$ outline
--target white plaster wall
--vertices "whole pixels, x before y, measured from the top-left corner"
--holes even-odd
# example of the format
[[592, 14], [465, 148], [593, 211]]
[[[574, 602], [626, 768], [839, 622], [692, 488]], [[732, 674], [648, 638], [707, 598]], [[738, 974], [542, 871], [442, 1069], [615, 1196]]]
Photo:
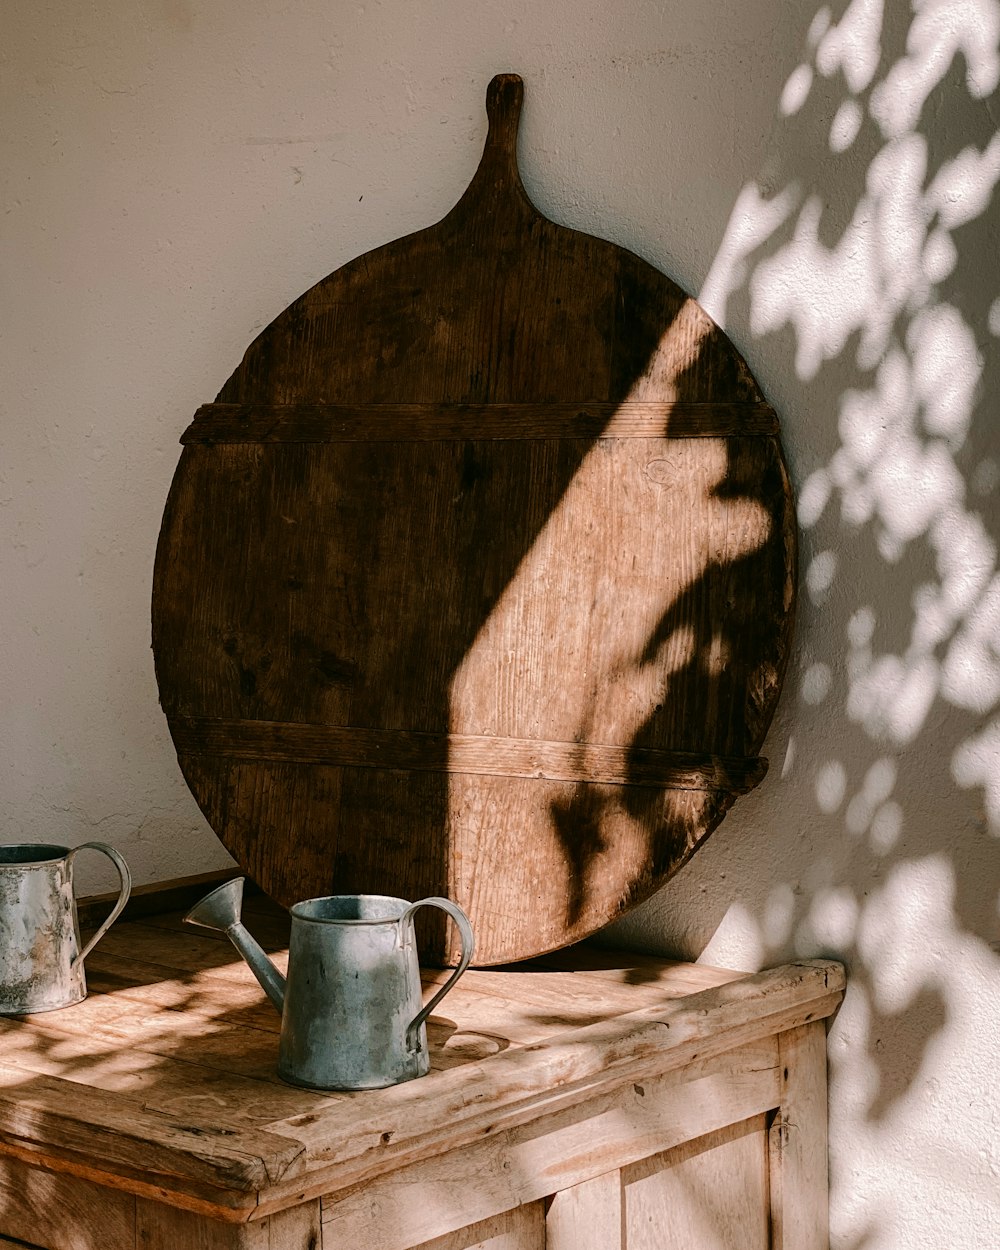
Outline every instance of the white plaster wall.
[[[803, 569], [796, 654], [767, 748], [772, 772], [670, 885], [611, 935], [647, 947], [747, 969], [795, 955], [833, 954], [849, 962], [852, 989], [830, 1036], [832, 1215], [836, 1250], [996, 1247], [1000, 1228], [998, 866], [1000, 826], [1000, 582], [997, 570], [999, 444], [992, 422], [998, 365], [997, 183], [1000, 178], [997, 0], [838, 3], [540, 0], [264, 4], [238, 0], [39, 0], [5, 9], [0, 30], [0, 175], [2, 270], [0, 517], [0, 838], [116, 842], [145, 881], [227, 863], [180, 778], [157, 702], [148, 643], [151, 562], [181, 429], [227, 377], [255, 333], [306, 287], [356, 254], [440, 218], [464, 187], [480, 155], [485, 84], [496, 70], [516, 69], [528, 84], [521, 147], [525, 183], [543, 212], [635, 249], [700, 297], [741, 348], [780, 414], [800, 504]], [[95, 865], [84, 888], [111, 886]]]

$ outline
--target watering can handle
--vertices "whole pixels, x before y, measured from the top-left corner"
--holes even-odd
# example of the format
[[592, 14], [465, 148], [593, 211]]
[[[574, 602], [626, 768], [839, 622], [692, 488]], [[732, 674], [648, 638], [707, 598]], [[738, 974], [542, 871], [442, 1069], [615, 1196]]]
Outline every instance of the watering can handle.
[[67, 860], [71, 865], [76, 853], [84, 849], [94, 849], [108, 856], [114, 864], [121, 880], [121, 886], [119, 896], [111, 912], [86, 945], [76, 956], [73, 961], [74, 969], [89, 954], [120, 914], [128, 901], [131, 891], [131, 875], [125, 860], [115, 849], [106, 844], [98, 842], [87, 842], [70, 850]]
[[408, 928], [417, 909], [426, 906], [434, 906], [446, 912], [454, 921], [460, 933], [462, 951], [460, 960], [453, 974], [413, 1019], [407, 1027], [406, 1046], [409, 1053], [420, 1049], [419, 1030], [439, 1002], [453, 987], [457, 980], [468, 967], [474, 952], [474, 936], [470, 921], [463, 910], [450, 900], [438, 897], [428, 897], [411, 904], [399, 919], [399, 932], [401, 945], [406, 945], [411, 939]]

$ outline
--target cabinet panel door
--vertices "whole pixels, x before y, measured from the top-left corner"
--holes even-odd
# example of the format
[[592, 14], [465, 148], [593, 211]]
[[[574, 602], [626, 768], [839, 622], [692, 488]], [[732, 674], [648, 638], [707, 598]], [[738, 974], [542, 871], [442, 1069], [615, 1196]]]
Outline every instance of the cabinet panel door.
[[135, 1199], [129, 1194], [104, 1188], [92, 1182], [62, 1173], [49, 1172], [14, 1159], [0, 1159], [0, 1237], [8, 1238], [0, 1246], [22, 1242], [28, 1246], [56, 1246], [69, 1250], [132, 1250], [136, 1243], [135, 1220]]
[[545, 1223], [543, 1203], [534, 1202], [503, 1213], [421, 1245], [415, 1250], [545, 1250]]
[[627, 1250], [770, 1250], [769, 1190], [766, 1120], [763, 1114], [705, 1136], [634, 1165], [623, 1172]]
[[550, 1200], [546, 1220], [546, 1250], [625, 1250], [622, 1199], [622, 1172], [615, 1170], [555, 1194]]

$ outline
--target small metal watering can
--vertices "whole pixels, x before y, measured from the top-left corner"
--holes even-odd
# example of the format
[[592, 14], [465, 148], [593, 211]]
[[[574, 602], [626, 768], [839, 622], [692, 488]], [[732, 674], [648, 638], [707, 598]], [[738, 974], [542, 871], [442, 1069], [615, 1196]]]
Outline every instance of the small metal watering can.
[[[289, 1083], [319, 1089], [359, 1090], [381, 1088], [426, 1075], [430, 1066], [424, 1021], [469, 965], [474, 949], [473, 931], [466, 915], [456, 904], [444, 898], [426, 898], [414, 903], [380, 894], [320, 897], [297, 903], [289, 910], [292, 919], [287, 982], [240, 921], [244, 879], [237, 878], [215, 889], [184, 917], [188, 923], [225, 932], [251, 969], [282, 1018], [277, 1075]], [[442, 909], [455, 921], [461, 936], [462, 956], [453, 974], [424, 1007], [413, 929], [413, 914], [424, 905]]]
[[[84, 960], [121, 912], [131, 893], [131, 877], [125, 861], [114, 848], [99, 842], [89, 842], [71, 849], [64, 846], [32, 843], [0, 846], [0, 1015], [16, 1015], [45, 1012], [78, 1003], [87, 997]], [[76, 855], [85, 848], [100, 851], [113, 861], [121, 879], [120, 895], [109, 916], [82, 950], [73, 885], [73, 868]]]

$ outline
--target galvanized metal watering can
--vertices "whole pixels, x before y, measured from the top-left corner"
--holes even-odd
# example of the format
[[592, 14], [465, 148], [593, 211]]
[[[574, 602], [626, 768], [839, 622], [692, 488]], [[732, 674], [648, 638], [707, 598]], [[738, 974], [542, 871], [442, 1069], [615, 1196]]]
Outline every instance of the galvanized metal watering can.
[[[450, 900], [431, 897], [414, 903], [382, 895], [351, 895], [322, 897], [299, 902], [289, 910], [292, 919], [287, 982], [240, 921], [244, 880], [239, 877], [214, 890], [184, 917], [188, 923], [225, 932], [248, 964], [282, 1018], [277, 1075], [290, 1083], [320, 1089], [359, 1090], [381, 1088], [426, 1075], [430, 1066], [424, 1021], [469, 965], [474, 949], [473, 930], [464, 912]], [[413, 930], [413, 913], [425, 906], [440, 908], [454, 920], [461, 935], [462, 955], [456, 970], [426, 1005], [421, 1005], [421, 983]]]
[[[99, 842], [89, 842], [71, 849], [64, 846], [32, 843], [0, 846], [0, 1015], [17, 1015], [44, 1012], [79, 1003], [87, 994], [83, 961], [125, 907], [131, 890], [131, 877], [125, 861], [114, 848]], [[82, 950], [73, 885], [73, 871], [76, 854], [85, 849], [97, 850], [112, 859], [122, 881], [119, 896], [109, 916]]]

